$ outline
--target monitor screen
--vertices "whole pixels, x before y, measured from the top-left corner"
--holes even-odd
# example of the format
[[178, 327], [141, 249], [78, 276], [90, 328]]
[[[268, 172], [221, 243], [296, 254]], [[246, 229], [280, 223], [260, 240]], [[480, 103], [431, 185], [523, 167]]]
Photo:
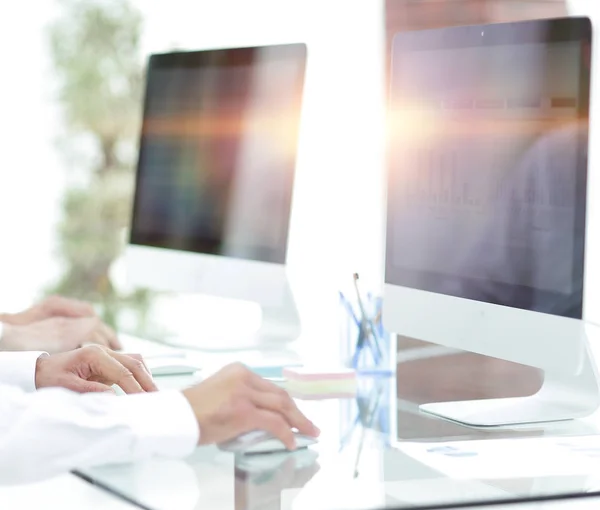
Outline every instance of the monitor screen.
[[490, 303], [581, 319], [583, 284], [591, 43], [591, 28], [588, 19], [565, 19], [451, 28], [397, 34], [393, 42], [389, 118], [386, 283]]
[[133, 244], [276, 263], [285, 263], [296, 158], [306, 55], [305, 44], [289, 44], [263, 47], [227, 49], [152, 55], [149, 61], [130, 243]]

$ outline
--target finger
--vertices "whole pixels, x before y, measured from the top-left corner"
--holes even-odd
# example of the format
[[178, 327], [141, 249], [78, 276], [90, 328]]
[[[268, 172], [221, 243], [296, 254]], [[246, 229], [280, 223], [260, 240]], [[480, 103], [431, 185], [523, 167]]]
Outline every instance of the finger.
[[108, 385], [117, 384], [126, 394], [138, 393], [142, 393], [143, 389], [129, 369], [110, 355], [104, 350], [96, 348], [92, 353], [89, 365], [91, 372], [91, 376]]
[[252, 423], [252, 428], [258, 430], [264, 430], [271, 434], [282, 442], [288, 450], [296, 450], [296, 443], [294, 434], [286, 420], [279, 414], [265, 409], [259, 409], [257, 408], [250, 420]]
[[104, 338], [106, 339], [108, 347], [114, 350], [122, 350], [122, 345], [113, 329], [103, 322], [101, 322], [99, 328]]
[[268, 410], [280, 415], [288, 423], [290, 428], [296, 428], [301, 434], [310, 435], [318, 435], [318, 430], [314, 424], [305, 416], [300, 411], [290, 396], [283, 390], [277, 387], [278, 392], [268, 392], [254, 391], [251, 395], [251, 399], [255, 406], [262, 409]]
[[109, 347], [108, 339], [100, 332], [100, 331], [97, 330], [93, 331], [88, 342], [87, 343], [97, 344], [105, 347]]
[[82, 317], [90, 317], [95, 315], [95, 311], [92, 305], [86, 302], [74, 299], [62, 297], [63, 296], [53, 296], [47, 300], [47, 306], [52, 316], [62, 316], [75, 318]]
[[111, 337], [109, 337], [109, 343], [110, 347], [114, 350], [122, 350], [123, 346], [120, 340], [114, 331], [115, 330], [109, 329], [112, 333]]
[[276, 396], [277, 397], [267, 399], [268, 409], [275, 410], [272, 406], [278, 406], [277, 408], [282, 409], [286, 412], [286, 416], [290, 423], [302, 433], [316, 437], [320, 434], [319, 428], [302, 413], [288, 393], [285, 390], [271, 382], [255, 374], [252, 374], [257, 376], [251, 379], [250, 383], [253, 388], [263, 393]]
[[106, 324], [100, 320], [97, 328], [97, 332], [101, 335], [103, 344], [110, 348], [114, 350], [118, 350], [122, 349], [122, 346], [118, 339], [114, 330]]
[[154, 382], [150, 373], [139, 355], [134, 356], [110, 351], [107, 353], [128, 369], [142, 389], [147, 392], [158, 391], [158, 389]]
[[100, 323], [97, 329], [97, 333], [102, 337], [103, 344], [114, 350], [120, 350], [122, 347], [114, 331], [110, 327], [103, 323]]
[[92, 318], [69, 319], [75, 321], [79, 332], [76, 336], [80, 339], [80, 345], [83, 346], [93, 344], [102, 345], [100, 346], [108, 347], [108, 339], [103, 335], [100, 327], [102, 323], [99, 318], [96, 317]]
[[249, 382], [251, 386], [260, 391], [269, 392], [273, 392], [284, 391], [284, 390], [272, 382], [252, 372], [252, 376]]
[[146, 363], [145, 360], [141, 354], [135, 353], [123, 353], [123, 354], [131, 357], [140, 361], [143, 365], [143, 366], [147, 373], [151, 375], [151, 372]]
[[64, 381], [63, 387], [72, 391], [80, 393], [93, 393], [104, 392], [109, 393], [116, 394], [113, 388], [105, 384], [98, 382], [91, 381], [80, 378], [75, 376]]

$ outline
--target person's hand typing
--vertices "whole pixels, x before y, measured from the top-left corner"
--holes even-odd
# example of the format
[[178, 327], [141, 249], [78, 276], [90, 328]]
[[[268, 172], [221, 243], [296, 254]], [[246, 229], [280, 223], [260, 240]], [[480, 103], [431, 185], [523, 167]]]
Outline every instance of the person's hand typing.
[[127, 394], [154, 391], [158, 390], [140, 355], [116, 353], [108, 349], [95, 345], [91, 345], [70, 352], [51, 355], [44, 355], [37, 359], [35, 378], [36, 388], [61, 387], [80, 393], [91, 392], [114, 392], [111, 386], [116, 384]]
[[101, 321], [98, 316], [75, 318], [55, 317], [28, 324], [20, 325], [5, 323], [0, 341], [0, 349], [11, 351], [45, 351], [51, 353], [58, 353], [72, 350], [87, 344], [97, 344], [118, 350], [121, 346], [113, 330]]
[[255, 374], [242, 364], [236, 363], [226, 367], [197, 385], [184, 390], [183, 394], [191, 404], [200, 428], [200, 444], [222, 443], [252, 430], [264, 430], [281, 440], [288, 449], [295, 450], [294, 427], [301, 433], [315, 437], [319, 435], [319, 429], [300, 412], [293, 400], [286, 391]]
[[88, 303], [74, 299], [57, 296], [49, 296], [26, 310], [12, 314], [4, 314], [0, 315], [0, 321], [4, 323], [15, 325], [25, 325], [40, 321], [54, 317], [68, 317], [73, 318], [88, 317], [92, 317], [96, 315], [93, 307]]

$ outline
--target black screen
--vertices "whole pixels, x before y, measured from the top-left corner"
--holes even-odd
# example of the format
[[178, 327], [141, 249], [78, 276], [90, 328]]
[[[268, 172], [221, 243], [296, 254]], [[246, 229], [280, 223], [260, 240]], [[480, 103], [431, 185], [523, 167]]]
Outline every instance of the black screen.
[[463, 27], [398, 34], [394, 40], [390, 97], [390, 115], [386, 283], [568, 317], [581, 318], [583, 287], [591, 36], [589, 19], [568, 19]]
[[294, 177], [306, 54], [304, 44], [287, 45], [151, 55], [149, 62], [131, 236], [131, 243], [136, 244], [277, 263], [285, 263]]

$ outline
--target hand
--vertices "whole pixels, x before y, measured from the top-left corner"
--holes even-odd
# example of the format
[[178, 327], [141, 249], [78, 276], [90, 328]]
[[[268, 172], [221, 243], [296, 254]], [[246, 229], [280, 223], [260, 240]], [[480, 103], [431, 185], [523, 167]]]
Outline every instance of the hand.
[[59, 296], [50, 296], [26, 310], [15, 314], [1, 314], [0, 321], [6, 323], [14, 325], [25, 325], [40, 321], [54, 317], [69, 317], [73, 318], [86, 317], [92, 317], [96, 315], [94, 309], [89, 303]]
[[45, 351], [51, 353], [56, 353], [68, 351], [78, 348], [86, 344], [97, 344], [118, 350], [121, 346], [113, 330], [103, 323], [98, 316], [81, 318], [72, 318], [56, 317], [25, 325], [17, 325], [5, 324], [3, 334], [0, 340], [0, 349], [12, 351]]
[[40, 357], [37, 361], [35, 377], [36, 388], [55, 387], [61, 387], [81, 393], [88, 392], [114, 392], [111, 386], [116, 383], [126, 394], [158, 391], [140, 355], [116, 353], [104, 347], [95, 345], [84, 347], [70, 352]]
[[226, 367], [197, 385], [182, 392], [192, 406], [200, 428], [200, 444], [220, 443], [252, 430], [264, 430], [281, 440], [288, 449], [293, 450], [296, 446], [292, 429], [296, 428], [301, 433], [315, 437], [319, 435], [319, 429], [302, 414], [286, 391], [252, 372], [242, 364], [236, 363]]

